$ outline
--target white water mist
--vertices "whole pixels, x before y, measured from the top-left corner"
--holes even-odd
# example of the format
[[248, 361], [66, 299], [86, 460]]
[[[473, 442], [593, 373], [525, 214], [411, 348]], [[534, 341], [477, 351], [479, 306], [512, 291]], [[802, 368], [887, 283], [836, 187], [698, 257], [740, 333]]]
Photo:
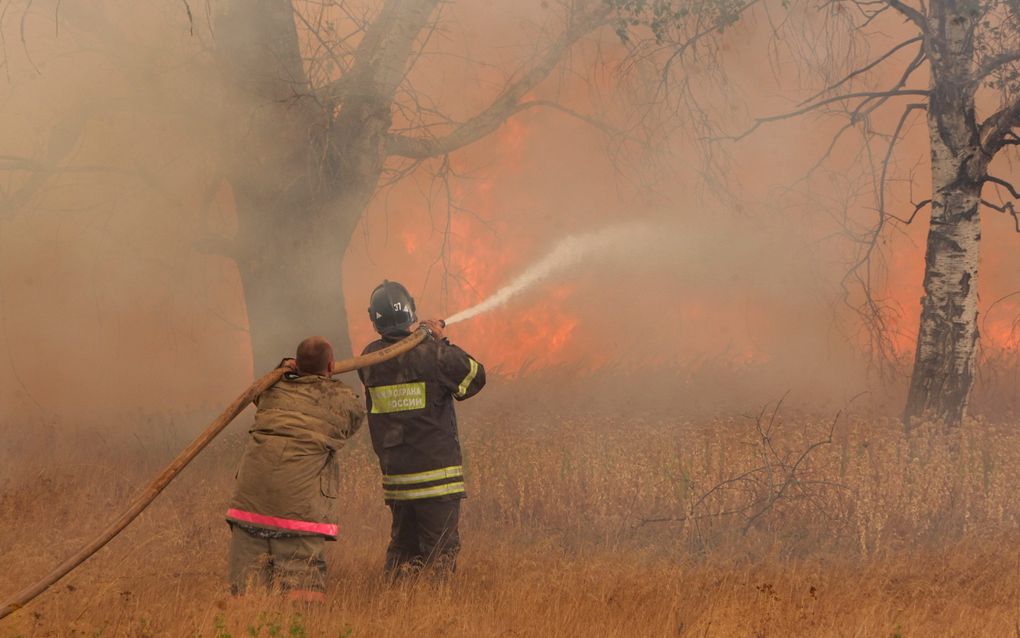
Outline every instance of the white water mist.
[[568, 236], [555, 245], [552, 250], [506, 285], [481, 302], [448, 318], [446, 324], [451, 325], [477, 316], [504, 305], [513, 298], [555, 275], [579, 264], [587, 258], [604, 258], [616, 256], [631, 257], [654, 242], [656, 235], [649, 226], [641, 224], [611, 226], [596, 232]]

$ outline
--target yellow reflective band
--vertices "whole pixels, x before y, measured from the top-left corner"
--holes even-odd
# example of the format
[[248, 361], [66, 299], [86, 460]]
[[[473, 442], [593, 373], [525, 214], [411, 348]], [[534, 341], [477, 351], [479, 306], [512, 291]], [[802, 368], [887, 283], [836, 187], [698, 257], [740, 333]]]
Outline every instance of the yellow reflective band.
[[383, 485], [406, 485], [429, 482], [449, 478], [463, 477], [463, 466], [450, 466], [445, 468], [417, 473], [396, 475], [384, 475], [382, 479]]
[[474, 359], [469, 357], [469, 361], [470, 369], [467, 375], [461, 383], [456, 394], [457, 397], [461, 397], [465, 396], [478, 371], [478, 364]]
[[463, 481], [426, 488], [409, 490], [384, 490], [384, 498], [391, 500], [415, 500], [466, 492]]
[[395, 385], [371, 387], [369, 391], [372, 399], [372, 406], [371, 413], [376, 414], [383, 414], [422, 409], [426, 408], [426, 387], [424, 382], [416, 382]]

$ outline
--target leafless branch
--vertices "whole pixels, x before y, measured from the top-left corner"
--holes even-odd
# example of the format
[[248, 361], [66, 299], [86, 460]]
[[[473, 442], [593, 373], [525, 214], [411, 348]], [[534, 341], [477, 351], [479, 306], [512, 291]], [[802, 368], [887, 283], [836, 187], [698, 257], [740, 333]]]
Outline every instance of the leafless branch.
[[[868, 115], [876, 111], [894, 96], [890, 95], [868, 98], [862, 101], [850, 115], [852, 122], [855, 122]], [[923, 48], [922, 48], [904, 71], [897, 82], [889, 92], [900, 90], [905, 87], [910, 78], [916, 70], [920, 68], [923, 63], [926, 59], [926, 54]]]
[[896, 144], [911, 113], [916, 110], [924, 110], [927, 105], [920, 103], [908, 104], [904, 110], [900, 118], [888, 144], [886, 152], [882, 162], [881, 174], [878, 186], [879, 195], [878, 200], [878, 210], [880, 217], [876, 232], [880, 233], [884, 223], [884, 219], [887, 214], [886, 207], [886, 187], [889, 169]]
[[188, 20], [189, 24], [189, 35], [194, 36], [194, 20], [192, 10], [188, 0], [180, 0], [184, 6]]
[[799, 106], [804, 105], [814, 101], [829, 93], [852, 79], [861, 75], [875, 68], [904, 48], [918, 42], [923, 42], [923, 37], [917, 36], [900, 43], [893, 47], [884, 54], [880, 56], [872, 62], [851, 72], [838, 81], [828, 86], [822, 90], [797, 104]]
[[27, 60], [37, 74], [41, 75], [41, 72], [31, 56], [27, 42], [26, 35], [26, 23], [29, 12], [35, 0], [28, 0], [21, 17], [19, 32], [21, 42]]
[[985, 179], [986, 182], [990, 182], [1006, 188], [1013, 199], [1020, 199], [1020, 192], [1012, 183], [1000, 178], [988, 174]]
[[506, 86], [490, 105], [443, 137], [431, 138], [400, 135], [390, 135], [387, 144], [387, 154], [416, 159], [441, 156], [468, 145], [495, 131], [505, 120], [529, 106], [521, 101], [524, 96], [542, 82], [557, 65], [564, 55], [581, 37], [607, 23], [609, 11], [607, 6], [597, 11], [574, 20], [547, 51], [539, 57], [535, 64], [518, 78]]
[[719, 138], [738, 141], [751, 134], [764, 124], [794, 118], [800, 116], [827, 105], [846, 100], [863, 98], [867, 100], [874, 99], [907, 96], [928, 96], [930, 91], [918, 89], [899, 89], [888, 91], [871, 91], [847, 93], [821, 100], [802, 108], [771, 116], [757, 118], [752, 126], [738, 135]]
[[907, 5], [899, 0], [887, 0], [888, 5], [912, 22], [924, 33], [928, 33], [928, 27], [925, 15], [919, 11]]
[[525, 108], [540, 107], [548, 108], [562, 113], [587, 124], [613, 137], [623, 138], [636, 143], [646, 148], [650, 146], [649, 142], [634, 136], [631, 134], [608, 123], [588, 115], [579, 112], [556, 102], [548, 100], [534, 100], [521, 103], [521, 106]]
[[975, 85], [981, 82], [986, 77], [1002, 67], [1012, 63], [1020, 61], [1020, 50], [1000, 54], [985, 61], [981, 68], [976, 71], [973, 82]]
[[[1013, 201], [1008, 201], [1001, 204], [996, 204], [987, 200], [982, 199], [981, 204], [993, 210], [1003, 213], [1008, 213], [1013, 219], [1016, 232], [1020, 233], [1020, 218], [1018, 218], [1018, 212]], [[1013, 200], [1020, 200], [1020, 191], [1010, 182], [1004, 179], [989, 175], [985, 177], [985, 181], [995, 184], [1005, 189]]]
[[657, 523], [691, 523], [698, 537], [704, 542], [703, 526], [707, 521], [724, 522], [736, 518], [733, 530], [746, 535], [772, 513], [781, 511], [788, 505], [801, 502], [814, 513], [834, 522], [839, 519], [827, 510], [849, 493], [845, 485], [811, 476], [809, 465], [818, 450], [833, 443], [837, 425], [844, 412], [839, 412], [819, 436], [811, 436], [805, 431], [803, 443], [795, 447], [780, 445], [779, 415], [784, 401], [780, 400], [774, 405], [766, 405], [753, 419], [753, 440], [746, 441], [758, 449], [753, 467], [741, 470], [717, 482], [686, 504], [682, 514], [638, 518], [636, 527]]
[[914, 209], [907, 218], [901, 218], [891, 213], [887, 213], [888, 217], [896, 221], [905, 225], [911, 225], [919, 212], [932, 203], [932, 199], [928, 198], [914, 204]]
[[[773, 508], [777, 502], [783, 498], [791, 486], [795, 485], [801, 478], [799, 470], [804, 463], [816, 449], [832, 443], [836, 425], [842, 415], [842, 410], [836, 414], [830, 425], [826, 438], [813, 442], [805, 448], [791, 465], [781, 464], [780, 468], [784, 474], [782, 483], [776, 488], [770, 492], [764, 505], [748, 518], [743, 529], [745, 535], [759, 519]], [[776, 455], [775, 449], [771, 449], [772, 454]]]
[[[312, 36], [319, 44], [336, 66], [343, 73], [340, 77], [316, 90], [316, 94], [325, 101], [334, 101], [340, 99], [350, 83], [350, 76], [347, 72], [351, 64], [337, 53], [334, 46], [325, 40], [320, 29], [310, 23], [306, 16], [302, 12], [295, 9], [294, 14]], [[359, 27], [354, 33], [363, 33], [363, 28]]]
[[[692, 47], [696, 46], [705, 38], [719, 31], [718, 25], [713, 22], [709, 25], [697, 31], [689, 37], [687, 37], [677, 46], [673, 52], [663, 65], [661, 74], [663, 83], [666, 82], [671, 70], [672, 66], [688, 52]], [[749, 0], [736, 12], [739, 17], [744, 13], [758, 4], [762, 0]]]
[[1008, 140], [1013, 128], [1020, 126], [1020, 97], [1016, 97], [1012, 103], [1005, 106], [987, 118], [980, 126], [980, 144], [985, 153], [990, 156], [994, 155]]
[[989, 208], [998, 212], [1007, 213], [1013, 218], [1016, 233], [1020, 233], [1020, 218], [1013, 202], [1007, 202], [1001, 205], [999, 205], [983, 199], [979, 203]]

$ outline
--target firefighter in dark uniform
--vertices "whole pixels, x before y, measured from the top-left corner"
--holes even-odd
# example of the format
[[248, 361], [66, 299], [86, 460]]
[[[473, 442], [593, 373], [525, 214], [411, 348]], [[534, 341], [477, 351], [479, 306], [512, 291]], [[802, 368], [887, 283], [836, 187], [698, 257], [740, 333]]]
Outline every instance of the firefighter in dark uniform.
[[[471, 398], [485, 385], [485, 370], [479, 362], [444, 337], [440, 321], [423, 321], [433, 335], [413, 349], [389, 361], [358, 371], [365, 386], [369, 426], [373, 447], [380, 461], [384, 498], [392, 513], [391, 538], [386, 557], [386, 572], [394, 576], [415, 572], [425, 567], [453, 571], [460, 545], [458, 531], [460, 502], [465, 496], [463, 466], [453, 401]], [[373, 325], [381, 337], [364, 348], [365, 354], [378, 350], [409, 335], [416, 318], [414, 300], [403, 285], [385, 280], [371, 295], [369, 312]]]

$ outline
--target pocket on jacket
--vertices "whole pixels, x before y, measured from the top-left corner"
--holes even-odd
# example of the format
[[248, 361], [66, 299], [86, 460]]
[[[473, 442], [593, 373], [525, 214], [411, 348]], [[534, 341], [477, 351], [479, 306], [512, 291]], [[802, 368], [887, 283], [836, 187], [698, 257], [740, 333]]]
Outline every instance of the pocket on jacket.
[[385, 431], [382, 438], [382, 447], [387, 448], [399, 446], [404, 442], [404, 430], [402, 425], [396, 424], [390, 424]]
[[320, 490], [322, 495], [327, 498], [334, 499], [338, 497], [339, 487], [339, 474], [338, 465], [333, 462], [328, 462], [323, 470], [320, 474]]

